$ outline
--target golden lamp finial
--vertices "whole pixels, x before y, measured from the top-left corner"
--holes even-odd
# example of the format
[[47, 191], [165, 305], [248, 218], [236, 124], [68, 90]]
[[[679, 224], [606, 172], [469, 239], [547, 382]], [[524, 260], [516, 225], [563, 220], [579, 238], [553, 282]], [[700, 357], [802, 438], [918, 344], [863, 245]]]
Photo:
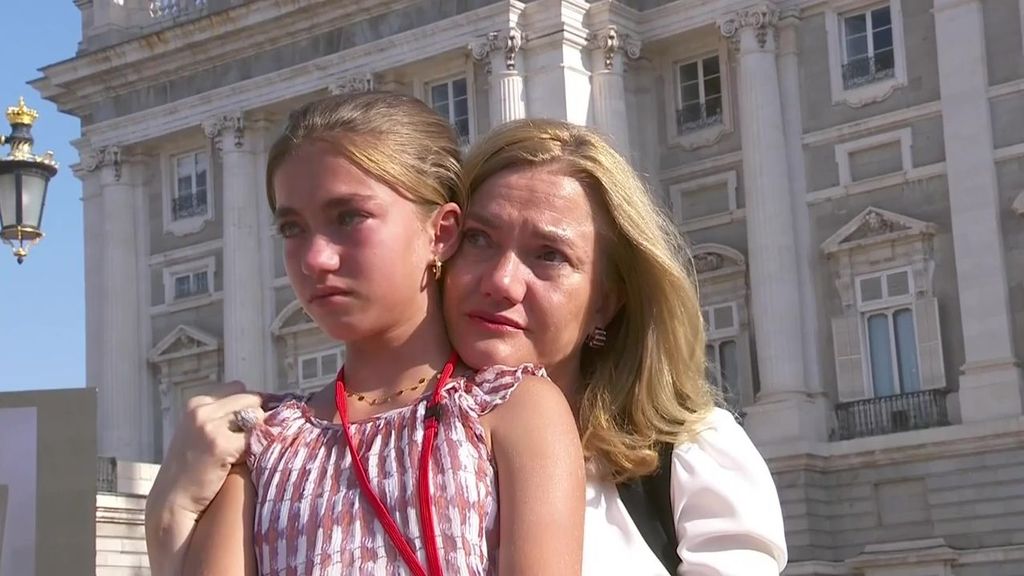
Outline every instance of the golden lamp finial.
[[8, 107], [6, 114], [9, 123], [13, 125], [16, 124], [32, 125], [38, 116], [38, 111], [27, 107], [23, 97], [19, 97], [19, 104], [15, 107]]

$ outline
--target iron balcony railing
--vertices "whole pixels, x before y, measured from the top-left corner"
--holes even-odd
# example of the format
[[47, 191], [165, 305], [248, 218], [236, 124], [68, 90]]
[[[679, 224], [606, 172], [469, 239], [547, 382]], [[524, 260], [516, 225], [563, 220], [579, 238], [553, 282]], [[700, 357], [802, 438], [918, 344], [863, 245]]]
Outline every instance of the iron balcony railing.
[[950, 425], [946, 402], [947, 389], [936, 389], [843, 403], [836, 405], [837, 429], [834, 434], [838, 440], [845, 440]]
[[179, 220], [195, 216], [206, 215], [208, 206], [206, 190], [198, 192], [179, 195], [172, 200], [174, 220]]
[[117, 492], [117, 478], [116, 459], [112, 457], [99, 457], [97, 471], [97, 490], [101, 492]]
[[889, 78], [894, 77], [894, 58], [891, 50], [880, 54], [853, 59], [843, 65], [842, 70], [844, 85], [846, 89], [855, 88]]
[[709, 107], [705, 103], [699, 102], [694, 102], [685, 105], [676, 111], [676, 116], [677, 130], [679, 134], [697, 130], [710, 126], [722, 123], [722, 113], [721, 106], [717, 104]]

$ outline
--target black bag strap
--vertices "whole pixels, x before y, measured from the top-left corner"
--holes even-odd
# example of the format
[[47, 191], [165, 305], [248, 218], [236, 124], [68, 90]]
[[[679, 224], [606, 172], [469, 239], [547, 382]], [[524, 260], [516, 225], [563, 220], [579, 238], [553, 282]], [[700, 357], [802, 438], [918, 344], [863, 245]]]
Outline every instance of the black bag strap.
[[671, 458], [674, 446], [666, 443], [658, 446], [659, 457], [658, 468], [654, 474], [617, 485], [618, 492], [629, 514], [645, 541], [661, 562], [670, 575], [675, 575], [681, 560], [678, 555], [677, 548], [678, 544], [675, 527], [671, 497]]

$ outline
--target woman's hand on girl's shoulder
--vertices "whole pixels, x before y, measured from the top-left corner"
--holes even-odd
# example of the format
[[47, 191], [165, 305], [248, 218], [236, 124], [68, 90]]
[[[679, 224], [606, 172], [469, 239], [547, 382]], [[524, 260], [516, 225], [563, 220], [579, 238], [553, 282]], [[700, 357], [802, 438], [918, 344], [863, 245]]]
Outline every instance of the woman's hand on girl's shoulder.
[[499, 575], [561, 576], [580, 574], [582, 561], [585, 472], [584, 459], [575, 420], [563, 393], [548, 379], [526, 375], [506, 402], [489, 416], [493, 453], [498, 467], [500, 520]]

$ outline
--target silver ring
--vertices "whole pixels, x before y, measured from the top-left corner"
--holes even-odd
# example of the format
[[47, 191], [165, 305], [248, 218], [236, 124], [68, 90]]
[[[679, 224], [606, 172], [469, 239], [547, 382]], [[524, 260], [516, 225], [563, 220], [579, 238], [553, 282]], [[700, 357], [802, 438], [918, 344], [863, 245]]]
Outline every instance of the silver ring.
[[249, 431], [257, 425], [259, 424], [259, 418], [256, 409], [248, 408], [233, 411], [233, 417], [232, 426], [235, 431]]

